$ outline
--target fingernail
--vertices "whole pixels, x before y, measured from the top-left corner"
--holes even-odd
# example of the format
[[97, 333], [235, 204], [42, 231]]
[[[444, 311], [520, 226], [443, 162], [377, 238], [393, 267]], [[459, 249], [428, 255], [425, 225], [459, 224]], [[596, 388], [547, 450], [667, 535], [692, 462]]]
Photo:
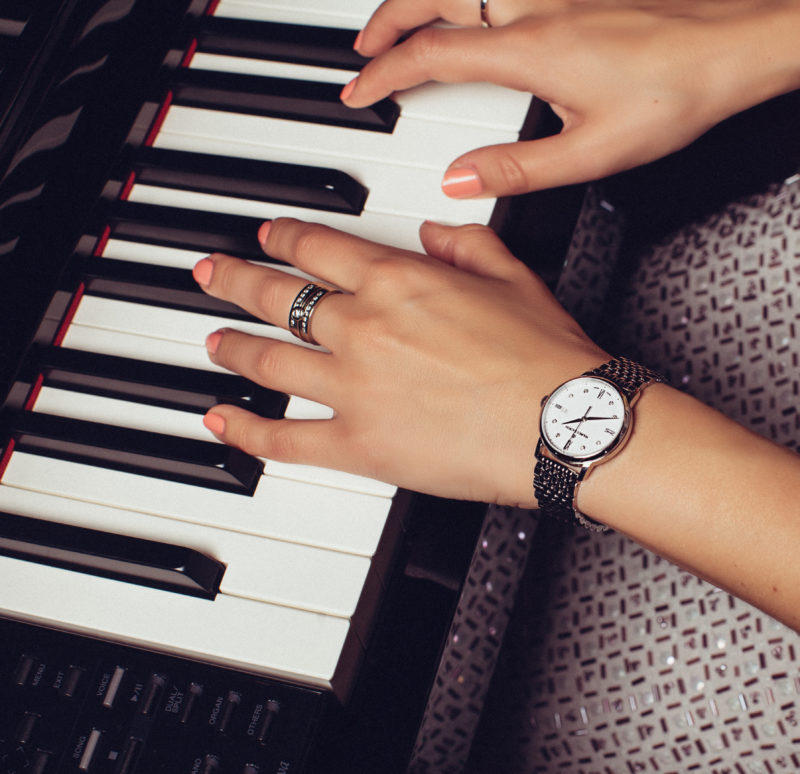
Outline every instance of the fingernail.
[[223, 334], [222, 331], [217, 331], [208, 335], [205, 341], [205, 345], [208, 353], [212, 355], [216, 353]]
[[263, 245], [265, 244], [272, 226], [272, 221], [265, 221], [259, 229], [257, 237], [260, 244]]
[[211, 279], [213, 274], [214, 266], [213, 261], [208, 258], [204, 258], [196, 264], [193, 270], [193, 276], [196, 282], [202, 286], [206, 286], [210, 285]]
[[442, 181], [442, 188], [445, 194], [453, 198], [466, 198], [476, 196], [483, 192], [483, 185], [481, 180], [477, 173], [474, 169], [467, 167], [457, 167], [447, 170]]
[[208, 413], [203, 418], [203, 422], [206, 428], [216, 435], [219, 436], [224, 434], [226, 425], [224, 418], [218, 414]]
[[363, 39], [363, 30], [360, 30], [354, 42], [353, 48], [356, 52], [359, 50]]
[[356, 85], [357, 77], [351, 80], [350, 82], [345, 85], [340, 94], [340, 99], [345, 102], [350, 96], [354, 90]]

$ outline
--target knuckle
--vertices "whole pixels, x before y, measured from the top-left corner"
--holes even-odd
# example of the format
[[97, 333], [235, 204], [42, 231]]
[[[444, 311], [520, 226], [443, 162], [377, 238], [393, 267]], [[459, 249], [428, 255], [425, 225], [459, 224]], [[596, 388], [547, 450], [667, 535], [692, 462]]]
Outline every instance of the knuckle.
[[521, 193], [529, 190], [530, 186], [526, 169], [520, 162], [514, 154], [507, 152], [501, 152], [495, 160], [495, 170], [504, 185], [504, 189], [509, 193]]
[[270, 346], [265, 342], [260, 346], [254, 365], [254, 367], [257, 378], [264, 383], [269, 383], [274, 381], [274, 377], [280, 368], [280, 363], [277, 348]]
[[408, 47], [408, 52], [412, 60], [424, 70], [430, 63], [439, 59], [445, 47], [445, 42], [446, 36], [443, 29], [431, 27], [426, 27], [413, 35], [407, 43]]
[[257, 419], [252, 417], [248, 417], [236, 423], [236, 427], [234, 437], [228, 440], [245, 453], [255, 456], [261, 456], [265, 454], [267, 443], [267, 436], [262, 425], [262, 422]]
[[256, 311], [259, 316], [265, 319], [271, 318], [276, 310], [281, 308], [281, 299], [278, 287], [274, 281], [267, 275], [260, 274], [254, 286], [256, 303], [257, 304]]
[[328, 229], [322, 225], [316, 224], [305, 224], [299, 230], [295, 238], [293, 254], [298, 264], [302, 264], [319, 254], [324, 248], [325, 240], [328, 234]]
[[235, 264], [228, 260], [220, 257], [215, 263], [213, 278], [213, 284], [217, 293], [227, 299], [231, 297], [234, 290], [235, 268]]
[[298, 446], [295, 435], [291, 431], [291, 427], [276, 421], [270, 434], [269, 452], [268, 456], [277, 461], [290, 462], [295, 461], [298, 457]]
[[367, 278], [372, 287], [383, 288], [394, 295], [397, 291], [415, 284], [418, 280], [420, 266], [418, 262], [402, 254], [390, 254], [372, 262], [367, 271]]

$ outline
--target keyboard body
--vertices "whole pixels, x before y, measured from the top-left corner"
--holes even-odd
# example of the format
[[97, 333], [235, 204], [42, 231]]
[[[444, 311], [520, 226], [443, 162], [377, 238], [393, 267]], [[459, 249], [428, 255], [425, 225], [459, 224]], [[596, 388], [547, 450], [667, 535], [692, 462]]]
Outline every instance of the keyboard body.
[[[409, 195], [441, 177], [445, 156], [418, 157], [421, 135], [450, 158], [474, 144], [513, 138], [538, 119], [512, 95], [487, 95], [509, 109], [500, 127], [476, 112], [458, 135], [440, 124], [450, 109], [433, 89], [403, 96], [354, 118], [335, 103], [339, 88], [360, 64], [348, 48], [376, 2], [363, 0], [339, 14], [330, 3], [312, 0], [292, 9], [264, 0], [228, 2], [141, 0], [0, 0], [0, 254], [5, 274], [0, 326], [1, 447], [0, 510], [7, 517], [0, 552], [1, 693], [0, 756], [8, 772], [269, 772], [404, 771], [483, 516], [484, 506], [444, 502], [357, 477], [236, 456], [204, 434], [199, 418], [221, 393], [201, 346], [205, 333], [227, 322], [268, 336], [283, 334], [197, 293], [188, 270], [197, 258], [215, 249], [263, 261], [254, 236], [262, 219], [286, 214], [314, 219], [405, 247], [417, 247], [416, 229], [424, 217], [456, 220], [451, 201]], [[198, 597], [114, 568], [105, 572], [105, 531], [147, 547], [172, 543], [213, 557], [223, 568], [222, 582]], [[35, 522], [66, 524], [73, 543], [98, 540], [93, 568], [83, 547], [54, 542], [37, 551], [10, 533], [12, 516]], [[503, 225], [507, 206], [481, 203], [461, 219]], [[286, 416], [325, 416], [326, 408], [285, 395]], [[243, 402], [264, 399], [237, 383]], [[458, 89], [453, 100], [475, 100]], [[380, 187], [390, 173], [397, 185]]]

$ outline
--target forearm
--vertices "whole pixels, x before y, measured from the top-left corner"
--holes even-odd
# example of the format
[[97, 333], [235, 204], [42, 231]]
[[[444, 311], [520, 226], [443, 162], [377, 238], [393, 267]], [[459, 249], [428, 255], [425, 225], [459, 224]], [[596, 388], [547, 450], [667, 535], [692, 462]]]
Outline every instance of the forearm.
[[716, 46], [710, 73], [709, 95], [718, 95], [724, 117], [800, 87], [800, 0], [771, 0], [755, 5], [748, 2], [743, 13], [731, 15], [716, 26], [711, 47]]
[[647, 388], [635, 410], [637, 424], [623, 453], [594, 470], [580, 489], [579, 504], [586, 512], [665, 557], [769, 613], [793, 627], [800, 630], [800, 456], [758, 436], [688, 396], [661, 384]]

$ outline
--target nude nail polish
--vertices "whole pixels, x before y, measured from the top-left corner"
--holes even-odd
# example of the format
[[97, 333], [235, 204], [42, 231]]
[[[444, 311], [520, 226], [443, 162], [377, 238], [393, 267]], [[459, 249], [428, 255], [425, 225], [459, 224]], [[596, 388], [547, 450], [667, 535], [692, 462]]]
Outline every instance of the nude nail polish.
[[360, 30], [354, 42], [353, 48], [356, 52], [359, 50], [363, 39], [363, 30]]
[[219, 346], [222, 336], [222, 331], [217, 331], [208, 335], [205, 341], [205, 345], [208, 353], [212, 355], [215, 354]]
[[477, 173], [474, 169], [467, 167], [456, 167], [448, 170], [445, 174], [442, 181], [442, 189], [447, 196], [454, 198], [467, 198], [480, 195], [483, 191], [483, 185], [481, 180]]
[[258, 240], [261, 245], [265, 244], [272, 226], [272, 221], [266, 221], [260, 226], [257, 236]]
[[203, 418], [203, 423], [207, 429], [216, 435], [224, 435], [226, 424], [224, 418], [217, 414], [211, 413], [207, 413]]
[[350, 96], [354, 90], [356, 85], [357, 78], [354, 78], [344, 86], [340, 94], [340, 99], [345, 102]]
[[196, 264], [193, 270], [193, 276], [196, 282], [202, 286], [207, 286], [210, 284], [213, 273], [214, 266], [213, 261], [208, 258], [204, 258]]

